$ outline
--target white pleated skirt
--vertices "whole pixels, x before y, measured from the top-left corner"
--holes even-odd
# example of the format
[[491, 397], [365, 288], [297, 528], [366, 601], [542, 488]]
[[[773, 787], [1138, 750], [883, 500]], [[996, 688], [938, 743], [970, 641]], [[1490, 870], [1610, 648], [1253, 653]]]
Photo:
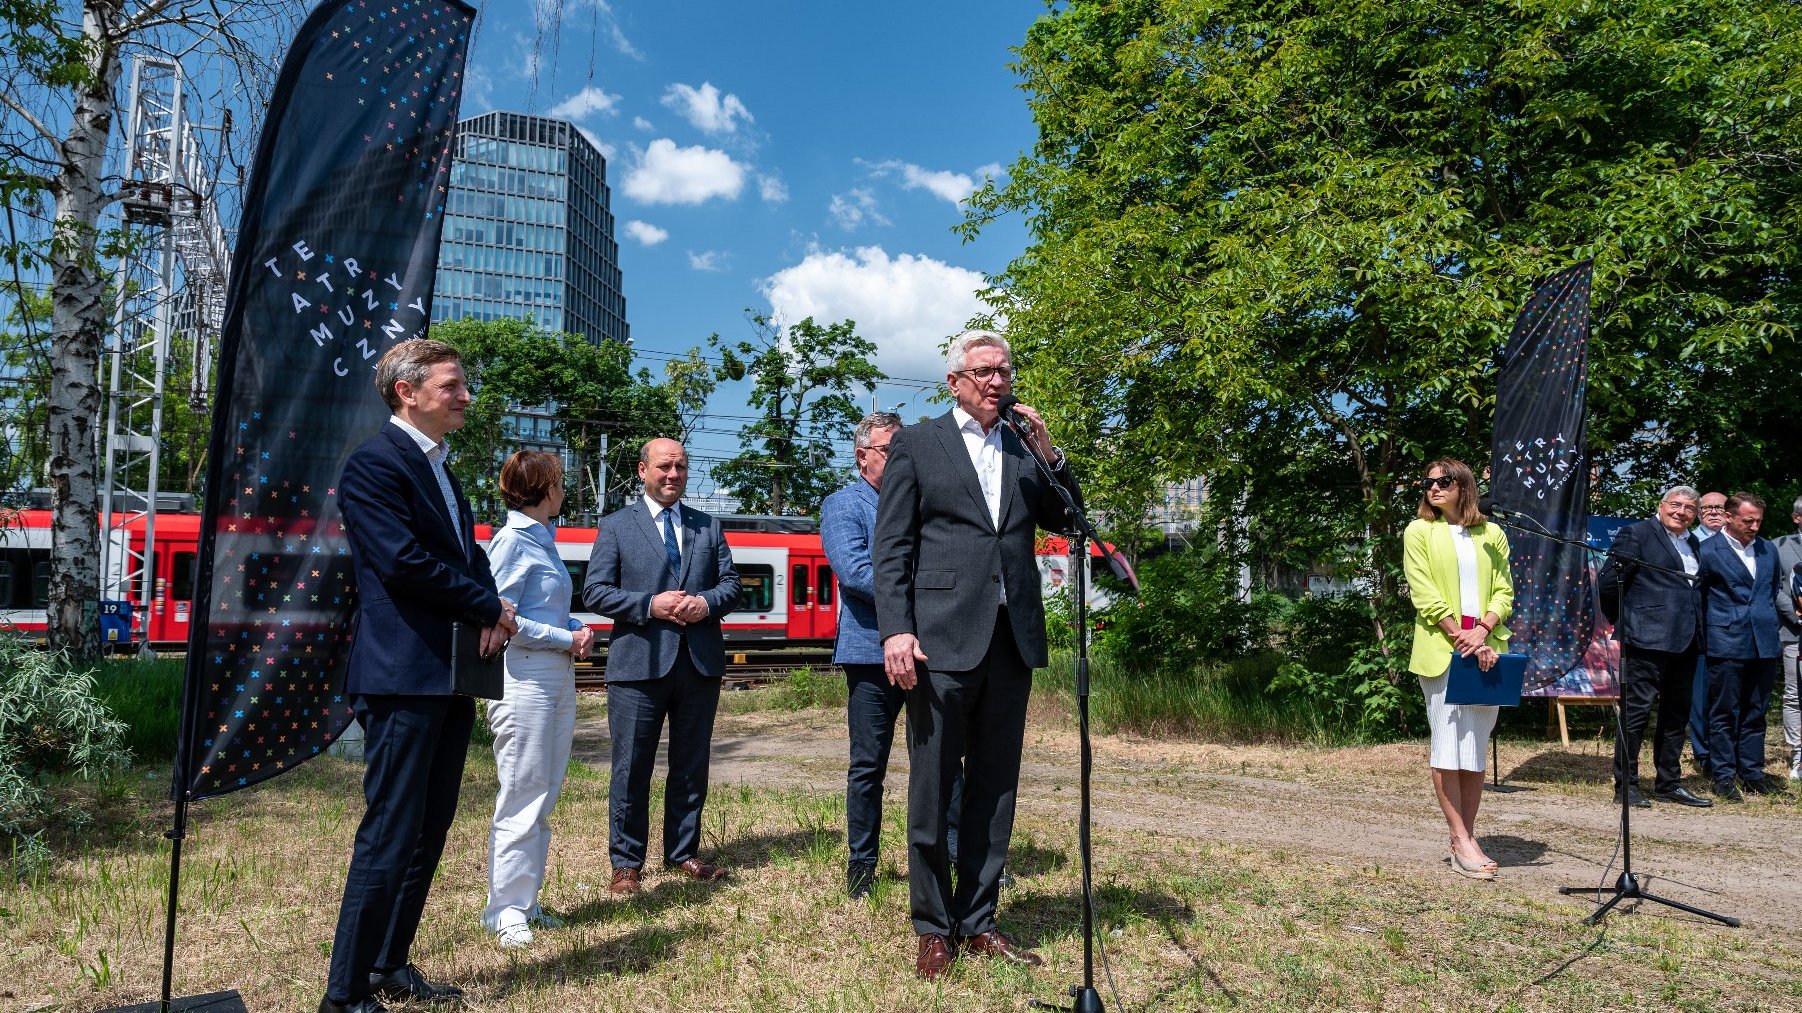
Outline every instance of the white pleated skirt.
[[1499, 714], [1499, 708], [1495, 706], [1449, 704], [1445, 701], [1448, 679], [1445, 675], [1435, 677], [1418, 677], [1426, 699], [1427, 720], [1431, 737], [1430, 766], [1436, 769], [1483, 772], [1486, 768], [1489, 740]]

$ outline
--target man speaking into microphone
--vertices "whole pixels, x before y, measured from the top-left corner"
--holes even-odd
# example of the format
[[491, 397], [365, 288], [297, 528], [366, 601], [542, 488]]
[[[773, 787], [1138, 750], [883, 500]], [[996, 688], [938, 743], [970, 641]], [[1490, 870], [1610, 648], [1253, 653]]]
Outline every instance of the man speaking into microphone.
[[[972, 329], [953, 339], [947, 354], [947, 384], [957, 404], [948, 414], [901, 430], [891, 440], [880, 494], [873, 548], [876, 606], [887, 678], [908, 692], [906, 707], [911, 758], [908, 809], [910, 908], [918, 943], [916, 974], [931, 981], [947, 972], [960, 945], [971, 953], [1031, 965], [1041, 959], [997, 930], [999, 882], [1012, 829], [1031, 671], [1047, 664], [1045, 622], [1034, 550], [1035, 526], [1060, 531], [1071, 523], [1063, 499], [1030, 455], [1035, 453], [1074, 498], [1077, 488], [1038, 413], [1011, 398], [1013, 372], [1009, 345], [999, 334]], [[960, 763], [964, 769], [955, 895], [952, 888], [946, 837], [948, 800]]]

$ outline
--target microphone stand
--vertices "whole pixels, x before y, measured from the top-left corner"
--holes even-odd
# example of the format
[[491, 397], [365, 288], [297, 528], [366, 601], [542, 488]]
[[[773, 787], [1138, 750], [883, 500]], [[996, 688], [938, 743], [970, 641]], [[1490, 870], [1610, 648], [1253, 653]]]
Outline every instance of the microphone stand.
[[1094, 953], [1096, 944], [1092, 890], [1091, 812], [1092, 752], [1089, 721], [1089, 642], [1087, 614], [1088, 538], [1103, 544], [1069, 488], [1053, 474], [1052, 466], [1033, 448], [1030, 430], [1009, 408], [1000, 414], [1016, 435], [1046, 482], [1056, 490], [1075, 529], [1070, 534], [1070, 558], [1074, 561], [1075, 682], [1080, 738], [1080, 811], [1078, 828], [1082, 886], [1083, 976], [1081, 984], [1068, 986], [1067, 992], [1073, 1000], [1072, 1006], [1060, 1006], [1030, 998], [1028, 1008], [1062, 1011], [1066, 1013], [1105, 1013], [1105, 1008], [1094, 984]]
[[[1620, 804], [1620, 850], [1622, 857], [1622, 870], [1611, 889], [1605, 886], [1558, 886], [1559, 895], [1593, 894], [1598, 902], [1596, 909], [1583, 920], [1584, 924], [1596, 925], [1615, 907], [1628, 900], [1649, 901], [1722, 923], [1730, 927], [1740, 927], [1740, 920], [1683, 903], [1649, 891], [1633, 869], [1631, 845], [1631, 807], [1629, 786], [1624, 777], [1617, 786]], [[1582, 549], [1586, 553], [1625, 562], [1692, 581], [1694, 577], [1684, 571], [1663, 566], [1610, 549], [1601, 551], [1588, 542], [1556, 535], [1528, 514], [1503, 508], [1496, 511], [1531, 523], [1532, 528], [1492, 515], [1492, 520], [1504, 527]], [[1625, 769], [1630, 769], [1635, 758], [1625, 757], [1626, 743], [1624, 724], [1624, 664], [1628, 612], [1622, 600], [1621, 574], [1618, 567], [1615, 572], [1616, 601], [1621, 603], [1616, 631], [1622, 652], [1622, 661], [1617, 671], [1617, 685], [1620, 698], [1615, 710], [1616, 754], [1626, 759]]]

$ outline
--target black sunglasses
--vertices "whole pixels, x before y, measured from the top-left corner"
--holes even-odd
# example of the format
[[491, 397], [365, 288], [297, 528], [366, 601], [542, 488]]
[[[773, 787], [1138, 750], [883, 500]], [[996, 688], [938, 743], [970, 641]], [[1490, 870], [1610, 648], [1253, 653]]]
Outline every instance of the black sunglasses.
[[1420, 484], [1423, 489], [1429, 489], [1433, 488], [1448, 489], [1457, 484], [1457, 479], [1452, 476], [1440, 476], [1438, 477], [1429, 477], [1422, 480]]

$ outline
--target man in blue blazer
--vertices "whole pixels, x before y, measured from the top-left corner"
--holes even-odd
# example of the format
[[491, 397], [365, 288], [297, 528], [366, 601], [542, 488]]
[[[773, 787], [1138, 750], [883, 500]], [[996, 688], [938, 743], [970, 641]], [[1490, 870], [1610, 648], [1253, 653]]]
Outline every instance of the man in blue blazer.
[[895, 723], [906, 700], [906, 692], [887, 680], [877, 622], [872, 554], [879, 491], [890, 442], [903, 423], [898, 415], [875, 411], [855, 428], [854, 441], [858, 478], [826, 498], [821, 509], [822, 543], [841, 593], [833, 661], [845, 669], [848, 685], [849, 759], [847, 777], [847, 892], [853, 900], [867, 895], [874, 884], [878, 859], [883, 789]]
[[1743, 491], [1727, 499], [1727, 518], [1720, 536], [1703, 543], [1699, 551], [1700, 585], [1703, 598], [1708, 676], [1708, 720], [1710, 763], [1716, 797], [1736, 802], [1744, 800], [1740, 790], [1762, 794], [1782, 794], [1782, 789], [1764, 776], [1765, 717], [1780, 655], [1776, 601], [1780, 583], [1773, 544], [1758, 535], [1764, 511], [1763, 500]]
[[320, 1013], [379, 1013], [383, 998], [430, 1002], [458, 998], [461, 990], [428, 982], [408, 957], [457, 804], [474, 715], [473, 699], [452, 694], [450, 672], [454, 622], [479, 629], [484, 652], [499, 651], [516, 628], [513, 604], [498, 596], [486, 556], [474, 540], [474, 521], [468, 502], [445, 466], [445, 436], [462, 425], [471, 394], [456, 351], [440, 341], [416, 338], [393, 345], [377, 364], [376, 386], [393, 413], [391, 420], [347, 457], [337, 494], [357, 579], [358, 609], [346, 685], [366, 737], [365, 811], [356, 836], [331, 955], [328, 985]]
[[1623, 653], [1621, 671], [1622, 733], [1615, 746], [1615, 793], [1639, 808], [1651, 805], [1639, 792], [1638, 759], [1646, 727], [1656, 704], [1658, 729], [1654, 740], [1655, 796], [1661, 800], [1699, 808], [1714, 804], [1682, 787], [1680, 762], [1701, 630], [1700, 599], [1697, 583], [1699, 541], [1688, 530], [1696, 515], [1698, 493], [1688, 486], [1677, 486], [1664, 493], [1655, 516], [1620, 530], [1597, 580], [1603, 612], [1616, 626]]
[[679, 441], [657, 438], [644, 444], [637, 467], [645, 495], [601, 520], [585, 577], [583, 598], [590, 609], [614, 621], [605, 667], [611, 742], [610, 841], [613, 894], [628, 895], [638, 891], [647, 850], [650, 778], [663, 723], [669, 721], [669, 767], [664, 814], [663, 853], [667, 867], [697, 880], [716, 880], [727, 872], [699, 859], [700, 819], [708, 787], [710, 739], [726, 662], [721, 621], [740, 602], [741, 586], [719, 521], [682, 503], [688, 476], [688, 458]]

